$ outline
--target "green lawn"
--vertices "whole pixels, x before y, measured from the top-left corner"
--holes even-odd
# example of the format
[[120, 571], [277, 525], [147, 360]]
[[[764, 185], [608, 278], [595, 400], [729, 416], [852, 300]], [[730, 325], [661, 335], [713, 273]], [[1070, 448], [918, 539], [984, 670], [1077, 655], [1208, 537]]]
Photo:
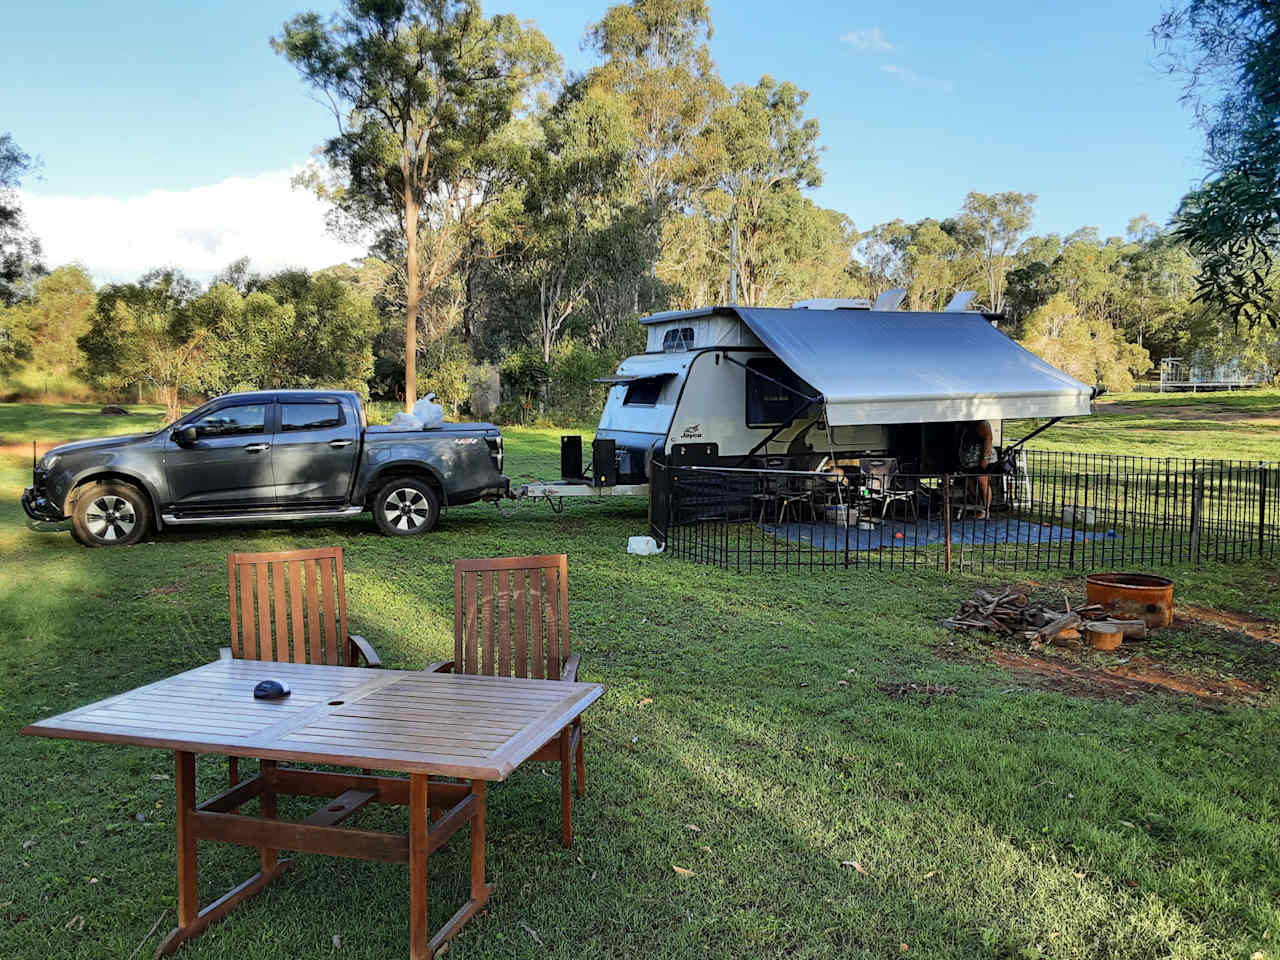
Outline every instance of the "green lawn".
[[[1052, 449], [1141, 456], [1280, 461], [1280, 390], [1251, 390], [1230, 392], [1187, 394], [1138, 393], [1107, 395], [1095, 405], [1098, 413], [1092, 417], [1067, 418], [1027, 444], [1031, 449]], [[1041, 422], [1011, 421], [1005, 423], [1006, 441], [1023, 436]]]
[[[587, 718], [588, 798], [575, 805], [577, 841], [572, 852], [558, 847], [558, 779], [530, 765], [489, 793], [490, 876], [499, 886], [489, 910], [468, 925], [451, 950], [461, 957], [901, 957], [981, 958], [1068, 957], [1167, 958], [1280, 957], [1280, 745], [1275, 708], [1205, 707], [1185, 698], [1147, 696], [1131, 705], [1040, 690], [989, 664], [982, 645], [953, 640], [937, 624], [977, 582], [930, 572], [741, 576], [666, 558], [627, 557], [624, 538], [646, 530], [643, 502], [571, 503], [560, 516], [528, 503], [506, 518], [486, 505], [454, 510], [430, 538], [405, 542], [377, 537], [369, 520], [176, 531], [129, 550], [86, 551], [66, 536], [28, 532], [15, 501], [30, 469], [20, 455], [0, 458], [0, 808], [0, 957], [144, 958], [175, 918], [172, 756], [156, 751], [19, 737], [23, 724], [211, 660], [227, 642], [225, 554], [331, 543], [345, 547], [352, 629], [373, 641], [390, 667], [418, 668], [451, 650], [452, 561], [460, 556], [568, 552], [573, 637], [585, 677], [609, 687]], [[402, 867], [304, 856], [283, 880], [181, 951], [198, 958], [403, 957], [407, 952], [407, 880]], [[1280, 564], [1177, 569], [1180, 599], [1280, 621]], [[1215, 638], [1188, 635], [1179, 656], [1216, 676], [1238, 674], [1280, 691], [1280, 647], [1226, 632]], [[144, 418], [102, 418], [90, 407], [1, 407], [0, 443], [138, 429]], [[552, 476], [558, 466], [558, 430], [507, 429], [512, 479]], [[217, 845], [201, 848], [201, 891], [207, 902], [251, 873], [257, 853]], [[465, 895], [465, 842], [432, 857], [432, 924], [440, 924]], [[1104, 417], [1048, 434], [1065, 447], [1108, 450], [1139, 432]], [[1234, 433], [1171, 429], [1166, 452], [1243, 456]], [[957, 693], [931, 701], [889, 698], [876, 687], [882, 681], [952, 684]], [[358, 825], [405, 828], [403, 809], [368, 810]], [[1277, 427], [1252, 426], [1248, 442], [1277, 460]], [[201, 760], [201, 793], [217, 790], [226, 774], [222, 760]]]

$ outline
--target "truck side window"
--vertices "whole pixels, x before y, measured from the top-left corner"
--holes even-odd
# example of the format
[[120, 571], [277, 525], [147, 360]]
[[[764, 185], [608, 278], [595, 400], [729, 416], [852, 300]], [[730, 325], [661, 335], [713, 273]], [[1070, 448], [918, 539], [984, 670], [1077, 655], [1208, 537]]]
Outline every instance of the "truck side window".
[[280, 432], [328, 429], [340, 426], [344, 423], [344, 416], [340, 405], [335, 402], [289, 402], [281, 404]]
[[746, 387], [746, 423], [748, 427], [773, 427], [781, 425], [808, 406], [809, 402], [799, 395], [815, 396], [817, 391], [794, 373], [778, 359], [770, 357], [753, 359], [747, 362]]
[[265, 429], [267, 407], [264, 403], [223, 407], [208, 414], [187, 425], [196, 427], [197, 438], [211, 438], [263, 433]]

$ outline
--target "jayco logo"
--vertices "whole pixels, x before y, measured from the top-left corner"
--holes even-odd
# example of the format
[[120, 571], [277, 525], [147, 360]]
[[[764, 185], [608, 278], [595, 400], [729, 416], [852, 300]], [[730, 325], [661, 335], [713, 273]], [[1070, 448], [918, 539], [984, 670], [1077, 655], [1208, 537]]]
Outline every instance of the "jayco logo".
[[680, 436], [682, 440], [698, 439], [702, 437], [700, 424], [694, 424], [685, 428]]

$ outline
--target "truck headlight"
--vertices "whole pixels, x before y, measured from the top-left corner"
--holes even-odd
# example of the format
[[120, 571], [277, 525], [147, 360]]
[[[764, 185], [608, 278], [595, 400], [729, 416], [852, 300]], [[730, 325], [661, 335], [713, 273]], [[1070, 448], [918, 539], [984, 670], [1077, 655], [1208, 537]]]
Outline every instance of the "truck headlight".
[[59, 455], [46, 455], [40, 462], [41, 468], [47, 471], [52, 470], [56, 465], [59, 459]]

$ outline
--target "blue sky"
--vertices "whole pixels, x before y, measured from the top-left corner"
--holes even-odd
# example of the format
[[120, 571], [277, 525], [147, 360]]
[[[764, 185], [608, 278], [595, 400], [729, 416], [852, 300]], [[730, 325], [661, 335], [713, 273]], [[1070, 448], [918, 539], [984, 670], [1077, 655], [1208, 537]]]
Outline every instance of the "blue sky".
[[[712, 53], [726, 82], [754, 82], [765, 72], [810, 91], [809, 113], [821, 121], [826, 181], [814, 199], [849, 214], [860, 228], [895, 217], [950, 216], [968, 191], [1020, 190], [1039, 194], [1035, 230], [1067, 232], [1085, 224], [1116, 234], [1138, 213], [1163, 223], [1201, 171], [1200, 140], [1174, 82], [1155, 68], [1148, 30], [1161, 12], [1161, 0], [1028, 5], [1024, 2], [798, 3], [714, 3]], [[0, 128], [44, 161], [41, 179], [27, 183], [29, 214], [53, 261], [82, 259], [99, 279], [129, 276], [158, 262], [174, 263], [200, 276], [244, 252], [262, 269], [293, 263], [317, 268], [354, 252], [324, 235], [321, 211], [311, 199], [288, 190], [289, 175], [332, 130], [332, 119], [266, 42], [295, 11], [331, 8], [288, 2], [105, 4], [83, 0], [50, 0], [5, 11], [6, 59], [0, 66]], [[585, 26], [603, 13], [603, 3], [488, 5], [533, 20], [555, 42], [569, 69], [583, 70], [592, 57], [580, 47]]]

